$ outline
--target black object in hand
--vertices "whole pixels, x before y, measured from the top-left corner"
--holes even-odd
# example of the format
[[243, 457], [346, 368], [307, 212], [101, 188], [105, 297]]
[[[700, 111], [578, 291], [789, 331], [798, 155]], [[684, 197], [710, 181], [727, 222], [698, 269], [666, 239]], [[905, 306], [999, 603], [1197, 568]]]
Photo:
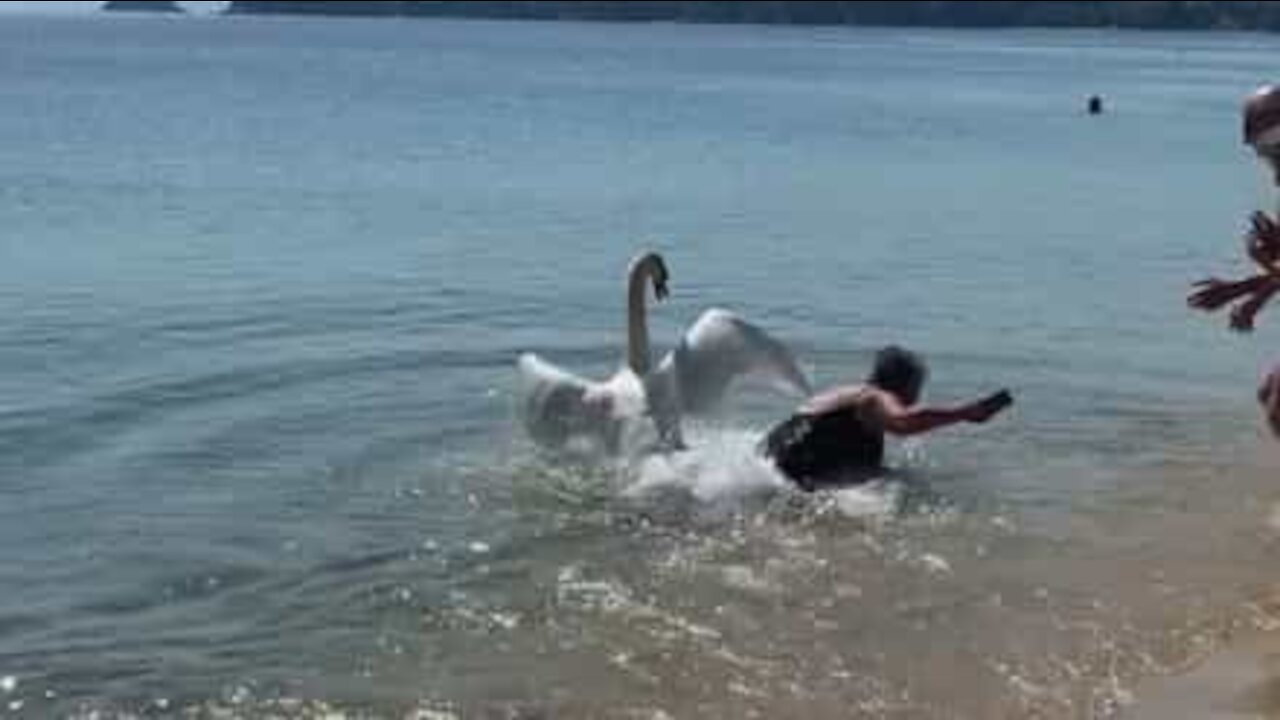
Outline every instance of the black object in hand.
[[983, 405], [990, 407], [996, 410], [1000, 410], [1013, 404], [1014, 400], [1012, 394], [1006, 389], [1002, 389], [983, 400]]

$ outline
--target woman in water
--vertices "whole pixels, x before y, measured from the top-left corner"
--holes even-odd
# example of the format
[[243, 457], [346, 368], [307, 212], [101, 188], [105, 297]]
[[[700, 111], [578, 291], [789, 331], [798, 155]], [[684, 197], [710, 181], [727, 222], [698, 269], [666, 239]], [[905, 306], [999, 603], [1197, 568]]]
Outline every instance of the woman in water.
[[927, 375], [927, 367], [917, 355], [900, 347], [890, 346], [878, 351], [872, 373], [864, 384], [836, 386], [811, 397], [789, 418], [773, 428], [763, 440], [763, 451], [780, 470], [804, 490], [811, 491], [823, 486], [845, 484], [866, 478], [882, 467], [885, 433], [901, 436], [917, 435], [963, 422], [984, 423], [1012, 403], [1011, 395], [1003, 390], [974, 402], [955, 407], [915, 407]]

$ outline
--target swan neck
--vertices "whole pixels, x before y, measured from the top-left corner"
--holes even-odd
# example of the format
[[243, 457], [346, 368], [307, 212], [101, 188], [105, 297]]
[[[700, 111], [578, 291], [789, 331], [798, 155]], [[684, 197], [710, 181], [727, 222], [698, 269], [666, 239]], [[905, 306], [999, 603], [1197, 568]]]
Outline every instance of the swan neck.
[[650, 368], [650, 353], [646, 311], [646, 292], [645, 287], [651, 271], [650, 264], [642, 261], [632, 265], [629, 274], [627, 309], [628, 346], [627, 363], [631, 370], [641, 376], [647, 374]]

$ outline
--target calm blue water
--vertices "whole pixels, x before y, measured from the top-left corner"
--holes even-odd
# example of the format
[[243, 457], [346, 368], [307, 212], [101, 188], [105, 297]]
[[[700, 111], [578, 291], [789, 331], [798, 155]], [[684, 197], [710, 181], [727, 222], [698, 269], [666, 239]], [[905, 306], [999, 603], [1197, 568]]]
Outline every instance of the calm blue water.
[[[1126, 712], [1141, 678], [1173, 671], [1275, 607], [1267, 563], [1280, 543], [1272, 515], [1278, 457], [1256, 425], [1254, 378], [1278, 340], [1274, 327], [1242, 339], [1182, 306], [1190, 279], [1240, 270], [1236, 237], [1259, 198], [1250, 160], [1238, 145], [1237, 100], [1273, 72], [1278, 39], [1251, 35], [920, 31], [228, 18], [0, 18], [0, 609], [0, 712], [17, 717], [120, 715], [482, 717], [1103, 717]], [[729, 306], [790, 342], [821, 384], [859, 378], [879, 344], [904, 342], [932, 360], [932, 400], [957, 400], [1007, 384], [1020, 398], [1016, 411], [985, 429], [966, 428], [894, 450], [909, 481], [825, 498], [743, 493], [754, 435], [789, 409], [786, 399], [751, 394], [719, 425], [698, 429], [692, 461], [601, 468], [561, 467], [537, 456], [513, 421], [515, 355], [530, 349], [577, 372], [604, 377], [621, 357], [625, 263], [645, 247], [665, 252], [674, 296], [652, 314], [653, 336], [667, 345], [707, 305]], [[694, 493], [629, 493], [655, 475]], [[1083, 99], [1099, 92], [1109, 114], [1084, 117]]]

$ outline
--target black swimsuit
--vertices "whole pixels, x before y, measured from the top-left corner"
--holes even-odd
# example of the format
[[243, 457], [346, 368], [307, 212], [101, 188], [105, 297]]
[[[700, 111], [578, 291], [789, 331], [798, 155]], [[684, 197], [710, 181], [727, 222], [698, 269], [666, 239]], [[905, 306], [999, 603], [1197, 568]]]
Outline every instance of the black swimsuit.
[[819, 414], [797, 413], [773, 428], [762, 441], [764, 453], [773, 459], [779, 469], [804, 490], [811, 491], [821, 486], [847, 483], [850, 479], [841, 475], [843, 471], [877, 469], [882, 465], [884, 444], [883, 433], [867, 425], [858, 415], [856, 407], [845, 407]]

